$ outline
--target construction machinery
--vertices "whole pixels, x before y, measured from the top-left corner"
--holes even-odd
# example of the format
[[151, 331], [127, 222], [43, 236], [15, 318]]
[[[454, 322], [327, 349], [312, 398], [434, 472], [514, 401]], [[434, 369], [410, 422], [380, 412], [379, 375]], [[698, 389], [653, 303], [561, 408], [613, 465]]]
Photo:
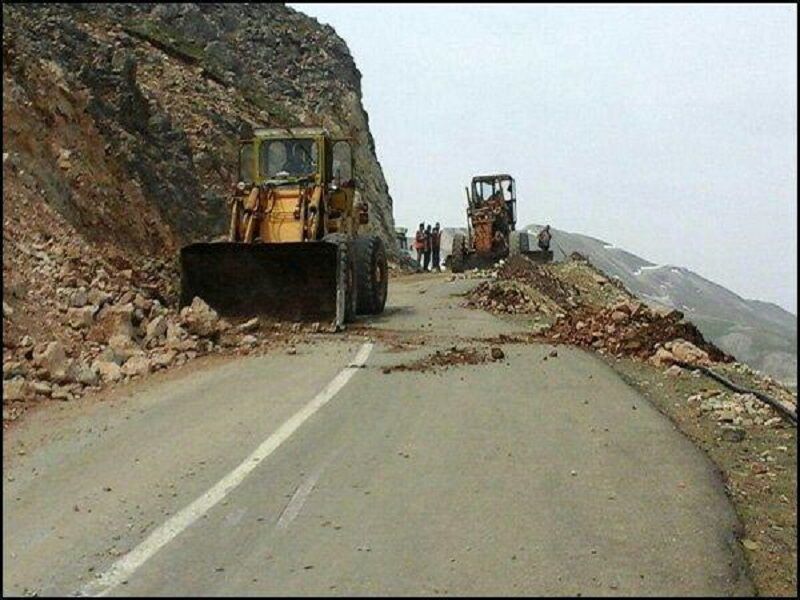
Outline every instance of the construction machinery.
[[450, 269], [457, 274], [467, 269], [487, 267], [508, 256], [525, 255], [538, 262], [545, 262], [552, 259], [552, 252], [548, 250], [535, 249], [530, 235], [525, 232], [516, 231], [516, 186], [513, 176], [506, 174], [492, 174], [473, 177], [470, 188], [465, 188], [467, 199], [467, 235], [457, 233], [453, 238], [452, 250], [449, 261]]
[[226, 241], [191, 244], [181, 249], [181, 305], [187, 305], [197, 296], [225, 316], [267, 315], [282, 319], [328, 321], [338, 330], [357, 314], [377, 314], [383, 311], [387, 297], [388, 271], [385, 247], [380, 237], [361, 233], [369, 220], [368, 205], [361, 201], [353, 174], [353, 151], [350, 140], [334, 138], [323, 128], [258, 128], [244, 131], [239, 145], [238, 178], [230, 198], [230, 227]]

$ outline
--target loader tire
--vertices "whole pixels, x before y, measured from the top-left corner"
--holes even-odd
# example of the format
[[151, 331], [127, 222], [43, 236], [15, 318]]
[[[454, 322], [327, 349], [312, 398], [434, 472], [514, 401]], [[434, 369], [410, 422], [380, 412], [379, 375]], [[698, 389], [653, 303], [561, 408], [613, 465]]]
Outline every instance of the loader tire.
[[348, 240], [347, 236], [343, 234], [329, 234], [323, 238], [324, 242], [335, 243], [339, 246], [341, 254], [340, 255], [345, 264], [345, 309], [344, 318], [345, 322], [351, 322], [355, 319], [356, 313], [357, 291], [357, 283], [355, 265], [355, 259], [354, 244]]
[[455, 234], [453, 238], [450, 264], [452, 273], [461, 273], [464, 271], [465, 263], [465, 236], [462, 234]]
[[385, 248], [382, 240], [376, 236], [363, 236], [355, 239], [353, 243], [354, 249], [356, 270], [357, 302], [356, 306], [358, 314], [380, 314], [384, 309], [386, 301], [388, 288], [388, 266]]

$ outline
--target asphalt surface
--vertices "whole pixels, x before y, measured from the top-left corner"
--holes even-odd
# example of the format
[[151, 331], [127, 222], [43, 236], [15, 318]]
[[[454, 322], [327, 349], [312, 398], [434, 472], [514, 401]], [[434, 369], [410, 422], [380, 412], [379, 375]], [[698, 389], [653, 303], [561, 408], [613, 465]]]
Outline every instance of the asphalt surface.
[[3, 594], [216, 595], [745, 595], [751, 593], [733, 537], [737, 521], [709, 460], [599, 359], [577, 350], [539, 345], [505, 344], [503, 360], [426, 372], [411, 370], [384, 373], [384, 367], [408, 364], [456, 344], [487, 349], [491, 344], [474, 339], [512, 332], [523, 326], [459, 307], [458, 295], [475, 282], [448, 282], [446, 276], [392, 280], [386, 314], [363, 322], [350, 337], [327, 335], [299, 347], [296, 355], [277, 353], [228, 362], [118, 392], [111, 401], [74, 403], [55, 415], [39, 411], [4, 439], [3, 534]]

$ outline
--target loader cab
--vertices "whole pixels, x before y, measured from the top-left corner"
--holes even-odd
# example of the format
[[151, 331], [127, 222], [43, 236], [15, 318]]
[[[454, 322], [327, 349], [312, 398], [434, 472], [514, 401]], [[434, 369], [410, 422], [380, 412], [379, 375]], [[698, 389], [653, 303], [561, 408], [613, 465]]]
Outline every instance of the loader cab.
[[500, 174], [496, 175], [477, 176], [472, 179], [471, 187], [470, 208], [478, 208], [484, 205], [491, 200], [501, 200], [505, 203], [508, 214], [508, 219], [511, 231], [515, 230], [516, 218], [516, 185], [513, 177], [506, 174]]
[[274, 129], [257, 129], [239, 142], [238, 181], [248, 186], [267, 182], [289, 184], [304, 181], [319, 185], [329, 183], [337, 187], [354, 188], [352, 147], [349, 139], [334, 139], [322, 128], [297, 128], [287, 129], [278, 128]]

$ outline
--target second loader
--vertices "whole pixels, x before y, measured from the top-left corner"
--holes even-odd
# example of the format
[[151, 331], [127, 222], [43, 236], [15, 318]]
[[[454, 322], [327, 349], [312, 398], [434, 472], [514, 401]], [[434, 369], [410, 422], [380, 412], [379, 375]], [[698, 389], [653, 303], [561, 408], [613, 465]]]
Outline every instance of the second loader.
[[322, 128], [259, 128], [245, 133], [239, 147], [239, 179], [230, 198], [231, 214], [227, 241], [192, 244], [181, 249], [181, 305], [189, 304], [195, 297], [200, 297], [221, 314], [229, 316], [267, 315], [283, 319], [329, 321], [337, 330], [358, 314], [380, 314], [385, 306], [388, 284], [388, 267], [385, 247], [380, 237], [361, 232], [369, 218], [367, 203], [360, 202], [353, 174], [352, 148], [349, 140], [335, 138]]
[[457, 234], [453, 237], [452, 251], [449, 260], [450, 269], [456, 274], [468, 269], [485, 268], [506, 257], [518, 255], [524, 255], [538, 262], [546, 262], [552, 260], [552, 252], [548, 250], [535, 249], [530, 235], [526, 232], [516, 230], [516, 186], [514, 178], [507, 174], [492, 174], [472, 177], [471, 188], [466, 188], [467, 202], [467, 235]]

